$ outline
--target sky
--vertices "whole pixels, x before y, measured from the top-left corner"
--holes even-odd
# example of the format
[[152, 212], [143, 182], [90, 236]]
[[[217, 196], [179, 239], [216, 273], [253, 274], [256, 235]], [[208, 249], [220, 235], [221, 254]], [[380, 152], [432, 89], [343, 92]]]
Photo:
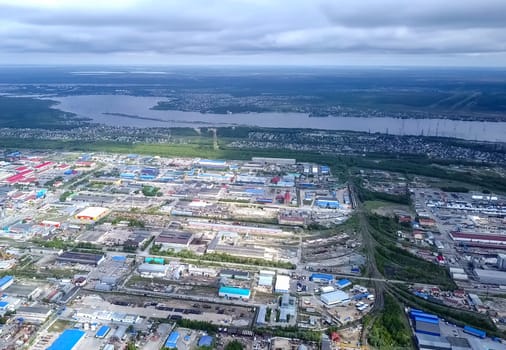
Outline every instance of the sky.
[[0, 0], [0, 64], [50, 64], [197, 65], [296, 65], [439, 66], [506, 66], [506, 0], [99, 0], [70, 1], [66, 0]]

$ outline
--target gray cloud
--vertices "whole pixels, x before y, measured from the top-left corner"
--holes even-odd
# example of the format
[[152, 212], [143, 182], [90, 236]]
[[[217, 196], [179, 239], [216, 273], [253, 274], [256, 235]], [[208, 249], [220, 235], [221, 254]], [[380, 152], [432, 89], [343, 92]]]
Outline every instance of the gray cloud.
[[53, 6], [25, 3], [0, 1], [0, 62], [7, 63], [15, 57], [22, 57], [26, 61], [51, 58], [69, 63], [87, 63], [90, 59], [97, 62], [120, 63], [118, 57], [145, 62], [185, 62], [185, 56], [198, 63], [220, 60], [211, 57], [226, 57], [225, 63], [287, 62], [332, 64], [341, 58], [356, 62], [380, 62], [405, 63], [413, 58], [421, 62], [436, 62], [463, 64], [476, 61], [474, 57], [483, 56], [485, 64], [505, 65], [506, 59], [506, 1], [500, 0], [465, 1], [447, 0], [363, 0], [359, 1], [305, 0], [214, 0], [172, 1], [156, 0], [121, 2], [83, 2], [78, 5], [63, 1]]

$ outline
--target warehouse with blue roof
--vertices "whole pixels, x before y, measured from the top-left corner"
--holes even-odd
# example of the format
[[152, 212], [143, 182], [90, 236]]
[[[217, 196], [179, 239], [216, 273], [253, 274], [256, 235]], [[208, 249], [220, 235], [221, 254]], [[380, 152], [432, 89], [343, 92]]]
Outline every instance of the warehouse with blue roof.
[[72, 350], [76, 349], [78, 344], [84, 337], [86, 333], [84, 331], [77, 329], [67, 329], [55, 340], [47, 350]]
[[0, 291], [2, 291], [6, 289], [11, 285], [12, 285], [14, 281], [14, 277], [10, 275], [7, 275], [0, 278]]
[[115, 255], [117, 256], [112, 256], [111, 260], [115, 262], [124, 262], [122, 263], [126, 262], [126, 256], [120, 255]]
[[334, 278], [332, 275], [328, 274], [313, 273], [309, 278], [310, 281], [318, 283], [330, 283]]
[[486, 337], [486, 332], [482, 330], [477, 329], [470, 326], [464, 326], [464, 327], [463, 331], [466, 333], [477, 337], [483, 339]]
[[226, 286], [222, 286], [219, 290], [219, 296], [231, 299], [242, 299], [247, 300], [250, 298], [251, 292], [249, 289], [241, 288]]
[[361, 293], [353, 295], [351, 299], [354, 300], [359, 300], [367, 298], [369, 295], [369, 293]]
[[338, 199], [331, 197], [320, 197], [315, 200], [315, 205], [319, 207], [320, 208], [332, 209], [336, 209], [340, 208], [340, 204]]
[[204, 335], [199, 339], [198, 346], [201, 347], [212, 347], [213, 341], [213, 337], [212, 337], [208, 335]]
[[341, 279], [337, 281], [336, 281], [335, 285], [340, 289], [343, 289], [352, 285], [352, 282], [350, 280], [346, 279]]
[[426, 313], [420, 310], [414, 309], [410, 309], [409, 315], [413, 323], [416, 334], [417, 333], [435, 336], [440, 336], [441, 332], [439, 322], [439, 317], [435, 315]]
[[105, 325], [102, 325], [98, 330], [95, 335], [95, 337], [100, 338], [104, 338], [109, 332], [111, 328], [109, 326]]
[[177, 341], [179, 340], [180, 334], [176, 331], [172, 331], [166, 341], [164, 345], [164, 347], [171, 349], [177, 349]]
[[415, 309], [411, 309], [409, 314], [410, 314], [411, 319], [413, 319], [413, 320], [417, 317], [419, 317], [437, 320], [439, 319], [438, 316], [431, 314], [426, 313], [420, 310]]
[[440, 336], [441, 334], [439, 323], [439, 320], [435, 319], [420, 317], [416, 316], [414, 321], [415, 323], [415, 330], [417, 333], [421, 333], [429, 335]]

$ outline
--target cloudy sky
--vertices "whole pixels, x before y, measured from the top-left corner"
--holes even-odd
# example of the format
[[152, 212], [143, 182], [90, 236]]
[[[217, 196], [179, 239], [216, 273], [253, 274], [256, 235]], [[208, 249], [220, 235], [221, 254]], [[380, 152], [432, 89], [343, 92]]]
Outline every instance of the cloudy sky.
[[60, 63], [81, 64], [254, 64], [335, 65], [434, 65], [457, 66], [506, 66], [506, 0], [99, 0], [72, 1], [68, 0], [0, 0], [0, 64], [56, 64]]

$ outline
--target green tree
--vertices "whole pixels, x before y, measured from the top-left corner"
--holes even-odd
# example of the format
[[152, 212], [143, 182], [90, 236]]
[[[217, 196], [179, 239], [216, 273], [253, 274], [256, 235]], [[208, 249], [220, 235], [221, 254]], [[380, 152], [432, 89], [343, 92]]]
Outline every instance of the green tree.
[[236, 340], [234, 340], [228, 343], [227, 344], [224, 349], [227, 350], [243, 350], [244, 348], [243, 344], [240, 342]]

